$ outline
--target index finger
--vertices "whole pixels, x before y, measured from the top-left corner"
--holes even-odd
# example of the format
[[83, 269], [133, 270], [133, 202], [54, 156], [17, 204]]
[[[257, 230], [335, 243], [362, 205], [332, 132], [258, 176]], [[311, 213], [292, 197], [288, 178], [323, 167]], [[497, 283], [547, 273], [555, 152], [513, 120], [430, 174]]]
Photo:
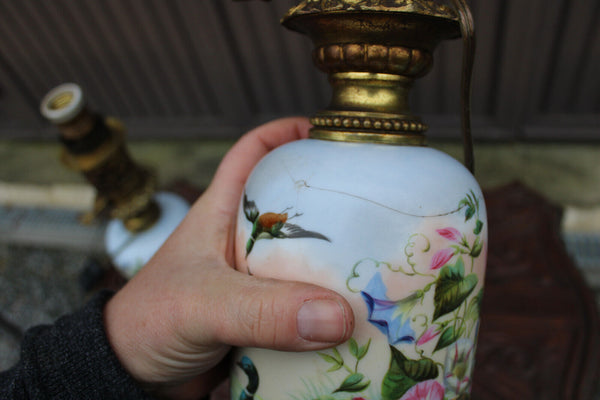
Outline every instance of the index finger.
[[231, 149], [223, 159], [208, 190], [212, 195], [217, 197], [223, 210], [231, 210], [232, 217], [236, 214], [238, 205], [244, 185], [250, 173], [256, 164], [269, 152], [279, 146], [292, 141], [307, 138], [311, 123], [305, 118], [295, 117], [272, 121], [253, 130], [244, 135]]
[[[311, 125], [306, 118], [285, 118], [265, 124], [247, 133], [233, 146], [223, 159], [210, 185], [202, 197], [208, 208], [200, 207], [198, 211], [202, 210], [206, 213], [200, 216], [206, 227], [210, 227], [206, 239], [210, 241], [219, 254], [224, 254], [229, 264], [233, 266], [233, 241], [236, 218], [243, 188], [250, 173], [256, 164], [269, 152], [279, 146], [295, 140], [307, 138]], [[195, 213], [195, 206], [190, 212]]]

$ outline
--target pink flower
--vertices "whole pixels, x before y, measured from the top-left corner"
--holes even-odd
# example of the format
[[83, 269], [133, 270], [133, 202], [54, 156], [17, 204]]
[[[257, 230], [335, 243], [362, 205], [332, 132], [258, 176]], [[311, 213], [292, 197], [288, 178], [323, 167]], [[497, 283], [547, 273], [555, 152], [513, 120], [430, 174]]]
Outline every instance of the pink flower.
[[419, 383], [408, 390], [400, 400], [443, 400], [444, 396], [444, 389], [441, 384], [434, 380], [427, 380]]
[[437, 229], [436, 232], [443, 237], [447, 239], [455, 242], [458, 243], [461, 241], [462, 236], [460, 232], [456, 229], [451, 227], [446, 227], [448, 228], [441, 229]]
[[367, 400], [362, 397], [355, 397], [351, 400]]
[[416, 344], [420, 346], [430, 341], [438, 336], [441, 332], [438, 328], [437, 326], [432, 326], [424, 332], [418, 340]]
[[435, 270], [440, 268], [446, 264], [454, 255], [454, 249], [449, 248], [438, 251], [432, 258], [430, 268], [431, 270]]

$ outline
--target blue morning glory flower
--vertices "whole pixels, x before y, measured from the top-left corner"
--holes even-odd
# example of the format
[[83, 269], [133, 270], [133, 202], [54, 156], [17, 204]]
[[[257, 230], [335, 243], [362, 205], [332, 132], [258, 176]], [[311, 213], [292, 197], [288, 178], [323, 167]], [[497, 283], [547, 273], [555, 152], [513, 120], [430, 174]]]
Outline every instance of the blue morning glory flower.
[[377, 272], [371, 279], [366, 288], [361, 293], [368, 309], [368, 321], [375, 326], [388, 337], [388, 342], [393, 345], [403, 342], [411, 343], [415, 341], [415, 333], [410, 325], [410, 319], [407, 314], [417, 303], [419, 299], [418, 295], [414, 294], [403, 299], [395, 301], [387, 299], [387, 289], [382, 280], [380, 272]]

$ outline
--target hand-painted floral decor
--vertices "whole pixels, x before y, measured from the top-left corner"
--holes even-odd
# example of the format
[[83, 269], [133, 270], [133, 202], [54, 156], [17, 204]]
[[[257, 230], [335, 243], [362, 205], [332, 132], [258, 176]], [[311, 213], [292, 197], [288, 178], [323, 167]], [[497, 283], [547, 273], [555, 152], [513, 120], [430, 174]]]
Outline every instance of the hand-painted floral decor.
[[361, 293], [367, 305], [369, 317], [368, 321], [374, 325], [383, 333], [388, 337], [388, 342], [393, 345], [403, 342], [411, 343], [415, 341], [415, 333], [411, 327], [407, 314], [420, 300], [418, 294], [414, 293], [408, 297], [397, 301], [389, 300], [386, 295], [386, 288], [382, 280], [381, 274], [377, 272], [368, 285]]
[[[290, 395], [290, 399], [338, 400], [470, 400], [471, 380], [483, 291], [475, 262], [484, 252], [485, 245], [484, 218], [480, 218], [480, 201], [472, 190], [459, 202], [457, 210], [464, 216], [463, 226], [444, 226], [427, 225], [429, 230], [411, 235], [404, 249], [406, 265], [402, 266], [372, 258], [359, 259], [352, 267], [346, 281], [346, 287], [351, 294], [359, 295], [366, 307], [367, 322], [376, 328], [371, 338], [352, 338], [342, 346], [316, 353], [325, 367], [325, 375], [330, 376], [334, 389], [327, 393], [321, 393], [315, 388], [305, 395]], [[284, 218], [271, 225], [262, 222], [254, 202], [244, 198], [244, 210], [247, 219], [254, 223], [247, 251], [252, 250], [252, 245], [263, 232], [276, 238], [295, 237], [282, 234], [288, 224]], [[382, 379], [369, 376], [370, 370], [360, 363], [374, 351], [388, 367]], [[259, 372], [249, 367], [251, 360], [245, 356], [238, 364], [249, 376], [256, 374], [248, 383], [250, 390], [241, 391], [243, 396], [254, 395]], [[397, 277], [407, 287], [413, 288], [400, 299], [391, 295], [389, 277]], [[387, 347], [376, 351], [372, 343], [381, 339], [387, 341]], [[323, 235], [304, 230], [307, 237], [329, 240]], [[420, 252], [416, 251], [418, 241], [421, 245]]]

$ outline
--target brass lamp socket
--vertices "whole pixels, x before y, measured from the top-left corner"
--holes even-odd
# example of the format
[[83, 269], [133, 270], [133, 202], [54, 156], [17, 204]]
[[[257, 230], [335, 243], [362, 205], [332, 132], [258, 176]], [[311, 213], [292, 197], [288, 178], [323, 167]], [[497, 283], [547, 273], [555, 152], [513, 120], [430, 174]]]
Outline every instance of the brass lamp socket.
[[65, 165], [83, 174], [87, 181], [95, 187], [97, 195], [93, 212], [85, 218], [89, 221], [105, 210], [109, 211], [111, 217], [122, 220], [127, 229], [136, 232], [148, 228], [157, 221], [160, 215], [159, 207], [153, 199], [157, 184], [156, 176], [152, 171], [137, 164], [130, 156], [125, 143], [125, 126], [115, 118], [105, 118], [92, 112], [86, 107], [83, 92], [77, 84], [68, 83], [59, 86], [50, 91], [41, 102], [40, 108], [42, 115], [57, 126], [63, 147], [61, 158]]
[[433, 64], [433, 50], [441, 40], [461, 37], [460, 25], [456, 14], [449, 8], [430, 1], [420, 0], [385, 2], [360, 2], [349, 0], [324, 1], [304, 0], [283, 18], [282, 24], [288, 28], [308, 35], [314, 43], [313, 58], [317, 68], [328, 74], [332, 90], [332, 97], [329, 106], [310, 119], [314, 126], [310, 134], [314, 138], [345, 141], [364, 141], [391, 144], [424, 145], [427, 125], [410, 112], [408, 99], [414, 80], [427, 74]]

